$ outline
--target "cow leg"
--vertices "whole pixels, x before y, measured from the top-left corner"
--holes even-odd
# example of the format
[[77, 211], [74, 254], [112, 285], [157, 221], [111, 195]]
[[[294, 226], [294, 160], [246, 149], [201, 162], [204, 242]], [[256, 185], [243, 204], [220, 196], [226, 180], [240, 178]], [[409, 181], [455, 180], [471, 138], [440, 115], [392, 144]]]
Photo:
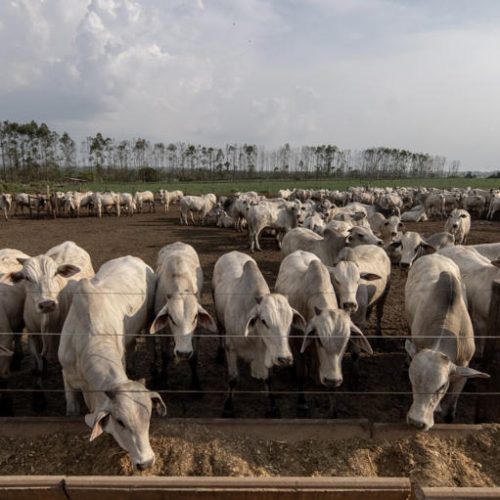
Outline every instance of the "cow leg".
[[266, 418], [280, 418], [280, 413], [279, 409], [276, 404], [276, 399], [274, 394], [272, 391], [272, 379], [270, 374], [267, 379], [264, 381], [265, 389], [267, 393], [269, 404], [269, 409], [266, 413]]
[[225, 401], [222, 416], [224, 418], [234, 418], [235, 416], [233, 400], [233, 394], [238, 382], [238, 375], [239, 375], [237, 363], [237, 356], [234, 350], [227, 348], [226, 351], [226, 355], [228, 371], [229, 380], [228, 389], [228, 394]]
[[30, 353], [34, 362], [33, 373], [35, 380], [35, 385], [32, 398], [33, 409], [35, 413], [41, 413], [46, 411], [47, 406], [46, 395], [42, 392], [43, 386], [44, 372], [47, 372], [47, 365], [41, 355], [41, 339], [39, 338], [35, 339], [34, 336], [30, 335], [28, 342]]
[[21, 368], [21, 363], [23, 358], [22, 337], [20, 333], [14, 334], [14, 353], [12, 357], [11, 364], [11, 368], [10, 366], [11, 371], [19, 371]]
[[14, 415], [13, 411], [13, 407], [12, 398], [8, 392], [2, 392], [8, 389], [8, 380], [5, 378], [0, 379], [0, 380], [0, 416], [12, 416]]
[[191, 221], [194, 226], [195, 224], [194, 214], [192, 210], [189, 211]]
[[[385, 303], [390, 289], [390, 280], [388, 280], [386, 287], [382, 295], [376, 305], [376, 315], [377, 317], [376, 334], [379, 338], [377, 339], [379, 342], [382, 337], [382, 321]], [[381, 346], [383, 350], [386, 346]]]
[[262, 251], [262, 249], [259, 242], [260, 235], [263, 229], [264, 228], [262, 228], [257, 231], [256, 231], [254, 235], [255, 241], [255, 246], [258, 251]]
[[80, 416], [80, 404], [78, 400], [78, 393], [68, 384], [63, 369], [63, 378], [65, 390], [66, 406], [66, 416]]
[[360, 350], [356, 345], [352, 344], [351, 351], [352, 367], [351, 384], [353, 389], [357, 389], [359, 385], [360, 373], [359, 368]]
[[201, 398], [203, 394], [202, 393], [201, 383], [200, 382], [197, 371], [198, 367], [198, 356], [197, 349], [195, 349], [193, 354], [189, 360], [189, 364], [191, 371], [191, 380], [192, 390], [197, 392], [193, 394], [195, 398]]
[[338, 413], [336, 409], [335, 398], [335, 389], [331, 388], [330, 388], [328, 392], [329, 392], [328, 396], [329, 400], [329, 418], [335, 419], [338, 418]]

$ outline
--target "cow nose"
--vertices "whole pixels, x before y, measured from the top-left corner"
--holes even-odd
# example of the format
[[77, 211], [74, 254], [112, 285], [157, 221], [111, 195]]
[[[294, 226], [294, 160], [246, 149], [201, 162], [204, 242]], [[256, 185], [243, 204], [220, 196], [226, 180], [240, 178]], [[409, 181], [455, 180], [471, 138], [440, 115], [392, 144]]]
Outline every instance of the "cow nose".
[[342, 379], [335, 379], [325, 378], [324, 380], [324, 384], [328, 387], [339, 387], [342, 383]]
[[292, 357], [280, 356], [276, 358], [276, 364], [279, 366], [288, 366], [292, 364]]
[[383, 242], [382, 240], [378, 240], [377, 242], [377, 246], [381, 247], [383, 246]]
[[136, 468], [140, 471], [144, 471], [150, 468], [151, 468], [154, 463], [154, 458], [151, 459], [145, 462], [139, 463], [136, 464]]
[[52, 300], [45, 300], [38, 303], [38, 307], [41, 312], [45, 313], [49, 313], [54, 311], [56, 307], [56, 302]]
[[391, 235], [394, 237], [397, 236], [398, 233], [394, 231], [392, 233], [391, 231]]
[[357, 304], [353, 302], [344, 302], [342, 308], [347, 311], [349, 312], [353, 312], [357, 310]]
[[459, 228], [458, 227], [458, 224], [453, 224], [452, 228], [453, 227], [455, 229]]
[[174, 350], [174, 356], [180, 360], [189, 360], [193, 354], [193, 351], [184, 351]]
[[415, 419], [409, 416], [407, 418], [407, 423], [412, 426], [417, 428], [417, 429], [421, 430], [426, 428], [426, 424], [423, 422]]

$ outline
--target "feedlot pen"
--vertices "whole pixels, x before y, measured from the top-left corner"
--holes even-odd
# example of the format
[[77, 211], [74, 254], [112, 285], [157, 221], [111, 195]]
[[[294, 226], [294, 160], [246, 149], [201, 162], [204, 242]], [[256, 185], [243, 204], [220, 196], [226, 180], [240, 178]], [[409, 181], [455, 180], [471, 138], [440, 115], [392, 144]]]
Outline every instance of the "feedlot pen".
[[[164, 245], [179, 241], [191, 244], [199, 254], [204, 273], [203, 306], [214, 313], [210, 285], [214, 264], [222, 254], [235, 250], [247, 252], [247, 234], [210, 226], [179, 226], [178, 207], [171, 207], [169, 213], [142, 214], [131, 217], [107, 216], [100, 220], [92, 217], [49, 219], [38, 220], [19, 217], [2, 224], [0, 235], [0, 247], [18, 249], [30, 255], [37, 255], [66, 240], [72, 240], [89, 252], [96, 270], [107, 260], [128, 254], [140, 257], [154, 269], [158, 252]], [[363, 357], [360, 364], [360, 381], [356, 388], [350, 382], [351, 365], [349, 355], [344, 360], [344, 384], [336, 391], [335, 402], [338, 418], [366, 418], [373, 422], [403, 422], [412, 400], [403, 338], [393, 338], [409, 334], [404, 311], [404, 294], [405, 274], [393, 266], [390, 291], [385, 307], [382, 326], [384, 338], [374, 345], [375, 355]], [[216, 362], [218, 336], [202, 333], [199, 346], [199, 372], [203, 394], [192, 394], [190, 371], [187, 363], [170, 363], [168, 380], [161, 390], [165, 399], [170, 417], [220, 418], [227, 387], [225, 366]], [[248, 368], [243, 366], [241, 380], [235, 398], [235, 411], [238, 418], [263, 418], [267, 408], [267, 400], [261, 382], [251, 379]], [[10, 388], [20, 392], [12, 393], [14, 416], [32, 416], [31, 391], [33, 381], [27, 354], [20, 372], [12, 373]], [[274, 370], [274, 389], [278, 395], [278, 403], [281, 418], [296, 418], [296, 400], [293, 368]], [[273, 238], [263, 238], [263, 251], [253, 254], [272, 290], [283, 255], [277, 249]], [[58, 366], [49, 366], [49, 377], [46, 383], [48, 405], [45, 416], [65, 415], [65, 404], [61, 374]], [[500, 223], [474, 219], [468, 244], [500, 242]], [[329, 399], [324, 390], [312, 383], [305, 387], [310, 407], [309, 418], [328, 418]], [[475, 405], [474, 382], [469, 381], [459, 401], [456, 422], [473, 423]], [[137, 377], [150, 377], [151, 358], [144, 341], [140, 341], [136, 355]], [[415, 230], [425, 235], [443, 230], [444, 221], [431, 221], [423, 223], [406, 223], [408, 230]], [[368, 330], [363, 333], [368, 336], [375, 336], [375, 316], [373, 312]]]

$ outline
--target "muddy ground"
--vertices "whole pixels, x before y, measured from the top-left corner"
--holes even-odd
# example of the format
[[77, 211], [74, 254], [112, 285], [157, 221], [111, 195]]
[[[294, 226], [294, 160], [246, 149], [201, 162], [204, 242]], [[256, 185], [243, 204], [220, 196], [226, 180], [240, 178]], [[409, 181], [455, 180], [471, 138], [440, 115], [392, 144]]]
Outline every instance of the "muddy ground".
[[[223, 253], [234, 250], [247, 251], [247, 236], [232, 230], [213, 227], [187, 227], [178, 225], [178, 208], [172, 207], [169, 213], [143, 214], [132, 217], [103, 217], [102, 221], [89, 217], [35, 220], [18, 217], [0, 224], [0, 247], [16, 248], [32, 255], [36, 255], [65, 240], [72, 240], [89, 251], [96, 271], [106, 260], [128, 254], [140, 257], [154, 267], [158, 251], [162, 246], [180, 240], [190, 244], [198, 251], [205, 275], [205, 285], [202, 300], [207, 310], [214, 311], [209, 286], [215, 262]], [[350, 360], [348, 355], [344, 362], [344, 385], [336, 392], [335, 401], [338, 418], [365, 417], [379, 422], [403, 421], [411, 400], [411, 394], [380, 394], [380, 392], [410, 392], [402, 340], [389, 337], [407, 334], [407, 326], [404, 315], [404, 276], [398, 268], [393, 268], [391, 292], [386, 303], [383, 325], [384, 338], [374, 356], [362, 358], [360, 385], [354, 390], [365, 394], [352, 394], [353, 388], [350, 382]], [[225, 367], [215, 361], [218, 339], [206, 336], [200, 340], [199, 372], [204, 392], [201, 396], [176, 392], [163, 394], [171, 417], [217, 417], [221, 414], [225, 388]], [[269, 284], [274, 285], [281, 257], [273, 238], [264, 238], [262, 245], [264, 251], [254, 255]], [[263, 417], [268, 404], [264, 394], [239, 394], [235, 401], [237, 417]], [[500, 241], [500, 222], [474, 221], [468, 244]], [[170, 367], [166, 389], [170, 391], [191, 390], [189, 366], [181, 363]], [[474, 386], [469, 383], [459, 403], [457, 422], [473, 422], [475, 400]], [[329, 403], [326, 394], [309, 394], [310, 416], [316, 418], [329, 417]], [[13, 374], [11, 388], [29, 390], [32, 386], [29, 361], [25, 356], [21, 372]], [[14, 394], [14, 416], [33, 415], [30, 392]], [[295, 390], [293, 369], [275, 371], [275, 389], [279, 391], [291, 391]], [[292, 418], [296, 416], [296, 395], [283, 393], [278, 399], [282, 417]], [[48, 393], [47, 415], [64, 415], [64, 393]], [[407, 223], [408, 230], [417, 230], [425, 235], [443, 230], [443, 220], [416, 224]], [[139, 376], [149, 377], [150, 358], [144, 346], [140, 346], [137, 355]], [[262, 384], [250, 378], [248, 370], [243, 367], [240, 391], [261, 391]], [[46, 388], [62, 390], [62, 381], [58, 367], [51, 367]], [[375, 335], [373, 314], [367, 335]], [[323, 390], [312, 383], [305, 390], [313, 392]]]

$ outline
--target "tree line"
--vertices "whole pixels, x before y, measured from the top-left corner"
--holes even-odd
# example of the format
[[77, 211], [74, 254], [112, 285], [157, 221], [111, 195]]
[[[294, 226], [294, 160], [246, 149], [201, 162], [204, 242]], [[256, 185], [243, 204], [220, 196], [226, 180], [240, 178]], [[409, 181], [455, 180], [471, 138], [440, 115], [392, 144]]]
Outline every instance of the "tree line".
[[302, 178], [419, 178], [457, 176], [460, 165], [459, 161], [449, 161], [445, 157], [386, 147], [374, 147], [362, 150], [341, 149], [334, 144], [293, 147], [288, 144], [275, 148], [268, 148], [251, 144], [227, 144], [223, 147], [197, 145], [185, 142], [153, 142], [143, 138], [119, 140], [105, 136], [100, 132], [88, 137], [79, 144], [66, 132], [61, 134], [52, 130], [44, 123], [20, 123], [4, 121], [0, 125], [1, 178], [5, 182], [57, 181], [70, 177], [76, 177], [91, 181], [125, 182], [129, 181], [216, 180], [233, 180], [245, 178], [293, 177]]

